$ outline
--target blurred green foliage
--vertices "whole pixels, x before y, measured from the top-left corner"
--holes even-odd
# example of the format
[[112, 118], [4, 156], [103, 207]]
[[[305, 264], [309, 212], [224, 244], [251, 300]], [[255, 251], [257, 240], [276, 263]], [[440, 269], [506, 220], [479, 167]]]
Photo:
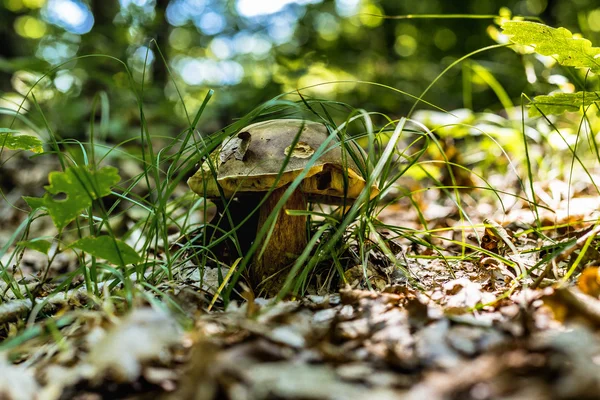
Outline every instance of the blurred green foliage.
[[[353, 106], [386, 113], [392, 117], [405, 116], [415, 100], [385, 88], [356, 81], [387, 85], [418, 96], [445, 68], [465, 54], [500, 42], [495, 14], [537, 17], [542, 22], [580, 33], [596, 44], [600, 43], [600, 4], [593, 0], [520, 0], [492, 1], [470, 0], [454, 2], [438, 0], [405, 1], [389, 0], [130, 0], [0, 0], [0, 112], [16, 109], [36, 81], [34, 92], [50, 127], [62, 138], [86, 138], [91, 128], [90, 118], [97, 124], [98, 132], [109, 142], [119, 142], [140, 133], [140, 108], [134, 92], [143, 97], [143, 110], [151, 135], [175, 136], [189, 124], [186, 111], [192, 119], [209, 88], [217, 91], [201, 121], [200, 131], [213, 132], [275, 95], [302, 88], [302, 95], [343, 101]], [[564, 85], [585, 86], [583, 77], [544, 72], [544, 61], [502, 48], [480, 53], [446, 73], [428, 93], [425, 99], [447, 110], [466, 107], [478, 111], [500, 112], [508, 104], [520, 105], [520, 94], [545, 94]], [[45, 124], [30, 95], [21, 111], [41, 127]], [[490, 15], [484, 18], [449, 18], [452, 14]], [[0, 115], [0, 122], [8, 127], [11, 118]], [[408, 18], [421, 13], [437, 17]], [[132, 71], [133, 83], [128, 76], [124, 64]]]

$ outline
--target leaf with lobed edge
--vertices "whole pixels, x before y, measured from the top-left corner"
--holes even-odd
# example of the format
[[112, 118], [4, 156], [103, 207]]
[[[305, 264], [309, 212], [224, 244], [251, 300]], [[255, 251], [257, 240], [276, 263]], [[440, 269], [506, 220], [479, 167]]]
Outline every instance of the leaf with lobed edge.
[[43, 145], [42, 141], [38, 138], [34, 136], [28, 135], [15, 135], [15, 133], [19, 133], [19, 131], [14, 130], [6, 128], [0, 128], [0, 149], [5, 148], [9, 150], [27, 150], [31, 151], [35, 153], [43, 153]]
[[551, 56], [555, 58], [559, 64], [579, 68], [588, 68], [596, 74], [600, 73], [600, 48], [596, 47], [592, 47], [592, 43], [588, 39], [574, 37], [570, 31], [564, 28], [553, 28], [543, 24], [525, 21], [508, 21], [502, 24], [503, 33], [509, 37], [510, 41], [516, 44], [533, 47], [536, 53], [546, 56]]
[[[510, 41], [516, 44], [532, 47], [537, 54], [554, 57], [560, 65], [578, 68], [586, 68], [596, 74], [600, 74], [600, 48], [592, 46], [591, 42], [587, 39], [576, 37], [568, 30], [564, 28], [553, 28], [543, 24], [526, 21], [508, 21], [502, 24], [503, 33], [509, 37]], [[600, 101], [600, 97], [597, 92], [578, 92], [576, 93], [558, 93], [535, 97], [529, 108], [529, 116], [534, 117], [542, 115], [561, 114], [568, 111], [577, 112], [582, 107], [586, 107]]]
[[[46, 208], [56, 227], [61, 229], [80, 215], [83, 210], [91, 206], [93, 200], [109, 195], [112, 187], [120, 181], [120, 177], [116, 168], [107, 166], [97, 170], [92, 170], [88, 167], [74, 166], [68, 168], [63, 172], [54, 171], [49, 174], [50, 185], [44, 187], [48, 191], [42, 198], [24, 197], [24, 199], [32, 209]], [[66, 199], [59, 199], [55, 196], [65, 194]]]
[[536, 96], [529, 105], [529, 117], [535, 117], [543, 115], [558, 115], [567, 112], [577, 112], [583, 107], [587, 107], [591, 105], [600, 103], [600, 92], [588, 92], [566, 93], [559, 92], [549, 95]]

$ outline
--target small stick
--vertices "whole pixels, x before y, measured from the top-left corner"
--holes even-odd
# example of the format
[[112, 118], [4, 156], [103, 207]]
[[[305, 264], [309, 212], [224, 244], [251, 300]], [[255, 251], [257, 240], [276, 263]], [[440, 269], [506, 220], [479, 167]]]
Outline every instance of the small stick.
[[556, 258], [557, 261], [561, 261], [567, 258], [576, 250], [581, 248], [582, 250], [578, 257], [575, 261], [570, 269], [564, 276], [562, 280], [565, 282], [569, 279], [577, 265], [582, 258], [587, 249], [594, 237], [600, 233], [600, 219], [596, 224], [596, 226], [591, 231], [577, 239], [574, 245], [568, 248]]

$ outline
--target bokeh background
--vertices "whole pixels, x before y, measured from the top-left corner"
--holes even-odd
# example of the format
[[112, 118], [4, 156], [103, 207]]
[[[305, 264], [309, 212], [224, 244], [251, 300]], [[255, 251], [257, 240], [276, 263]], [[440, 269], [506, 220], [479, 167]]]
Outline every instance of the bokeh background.
[[[217, 91], [203, 115], [201, 129], [212, 132], [241, 116], [259, 104], [281, 93], [325, 82], [349, 81], [315, 86], [302, 92], [307, 95], [342, 101], [355, 107], [379, 111], [394, 117], [405, 115], [413, 103], [412, 99], [384, 88], [354, 82], [361, 81], [375, 82], [418, 95], [452, 62], [470, 52], [497, 43], [497, 26], [492, 18], [471, 19], [407, 18], [384, 19], [375, 15], [400, 17], [415, 14], [447, 15], [451, 14], [516, 15], [535, 17], [552, 26], [563, 26], [600, 44], [600, 4], [594, 0], [445, 1], [441, 0], [400, 1], [395, 0], [167, 0], [0, 0], [0, 113], [16, 108], [32, 85], [48, 72], [33, 91], [50, 128], [63, 138], [83, 138], [88, 133], [94, 104], [101, 104], [111, 113], [102, 128], [109, 142], [118, 142], [139, 134], [140, 109], [132, 87], [143, 96], [143, 108], [151, 134], [173, 136], [189, 125], [185, 114], [195, 114], [209, 88]], [[489, 80], [490, 75], [518, 105], [521, 93], [548, 93], [569, 80], [563, 76], [546, 73], [545, 80], [534, 77], [543, 64], [533, 64], [507, 47], [477, 54], [469, 62], [454, 68], [437, 82], [425, 99], [445, 109], [471, 108], [475, 111], [501, 112], [503, 107]], [[25, 114], [42, 125], [39, 114], [30, 98], [25, 101]], [[118, 60], [126, 64], [135, 79], [132, 85], [123, 65]]]

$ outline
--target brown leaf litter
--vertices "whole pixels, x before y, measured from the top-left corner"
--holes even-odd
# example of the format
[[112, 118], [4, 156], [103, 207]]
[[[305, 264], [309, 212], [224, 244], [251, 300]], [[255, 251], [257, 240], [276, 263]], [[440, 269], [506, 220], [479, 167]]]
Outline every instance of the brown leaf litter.
[[239, 305], [231, 304], [227, 311], [205, 313], [198, 318], [193, 329], [183, 332], [171, 314], [152, 308], [139, 308], [121, 318], [109, 315], [98, 319], [98, 312], [82, 314], [58, 336], [39, 338], [36, 344], [22, 345], [4, 353], [0, 368], [0, 399], [142, 399], [159, 396], [168, 399], [449, 399], [549, 399], [594, 398], [600, 390], [600, 339], [596, 333], [599, 321], [600, 300], [572, 289], [523, 290], [500, 302], [482, 307], [487, 299], [477, 284], [459, 279], [446, 285], [444, 298], [435, 301], [420, 292], [401, 286], [381, 293], [348, 288], [330, 296], [309, 296], [300, 300], [275, 303], [261, 299]]

